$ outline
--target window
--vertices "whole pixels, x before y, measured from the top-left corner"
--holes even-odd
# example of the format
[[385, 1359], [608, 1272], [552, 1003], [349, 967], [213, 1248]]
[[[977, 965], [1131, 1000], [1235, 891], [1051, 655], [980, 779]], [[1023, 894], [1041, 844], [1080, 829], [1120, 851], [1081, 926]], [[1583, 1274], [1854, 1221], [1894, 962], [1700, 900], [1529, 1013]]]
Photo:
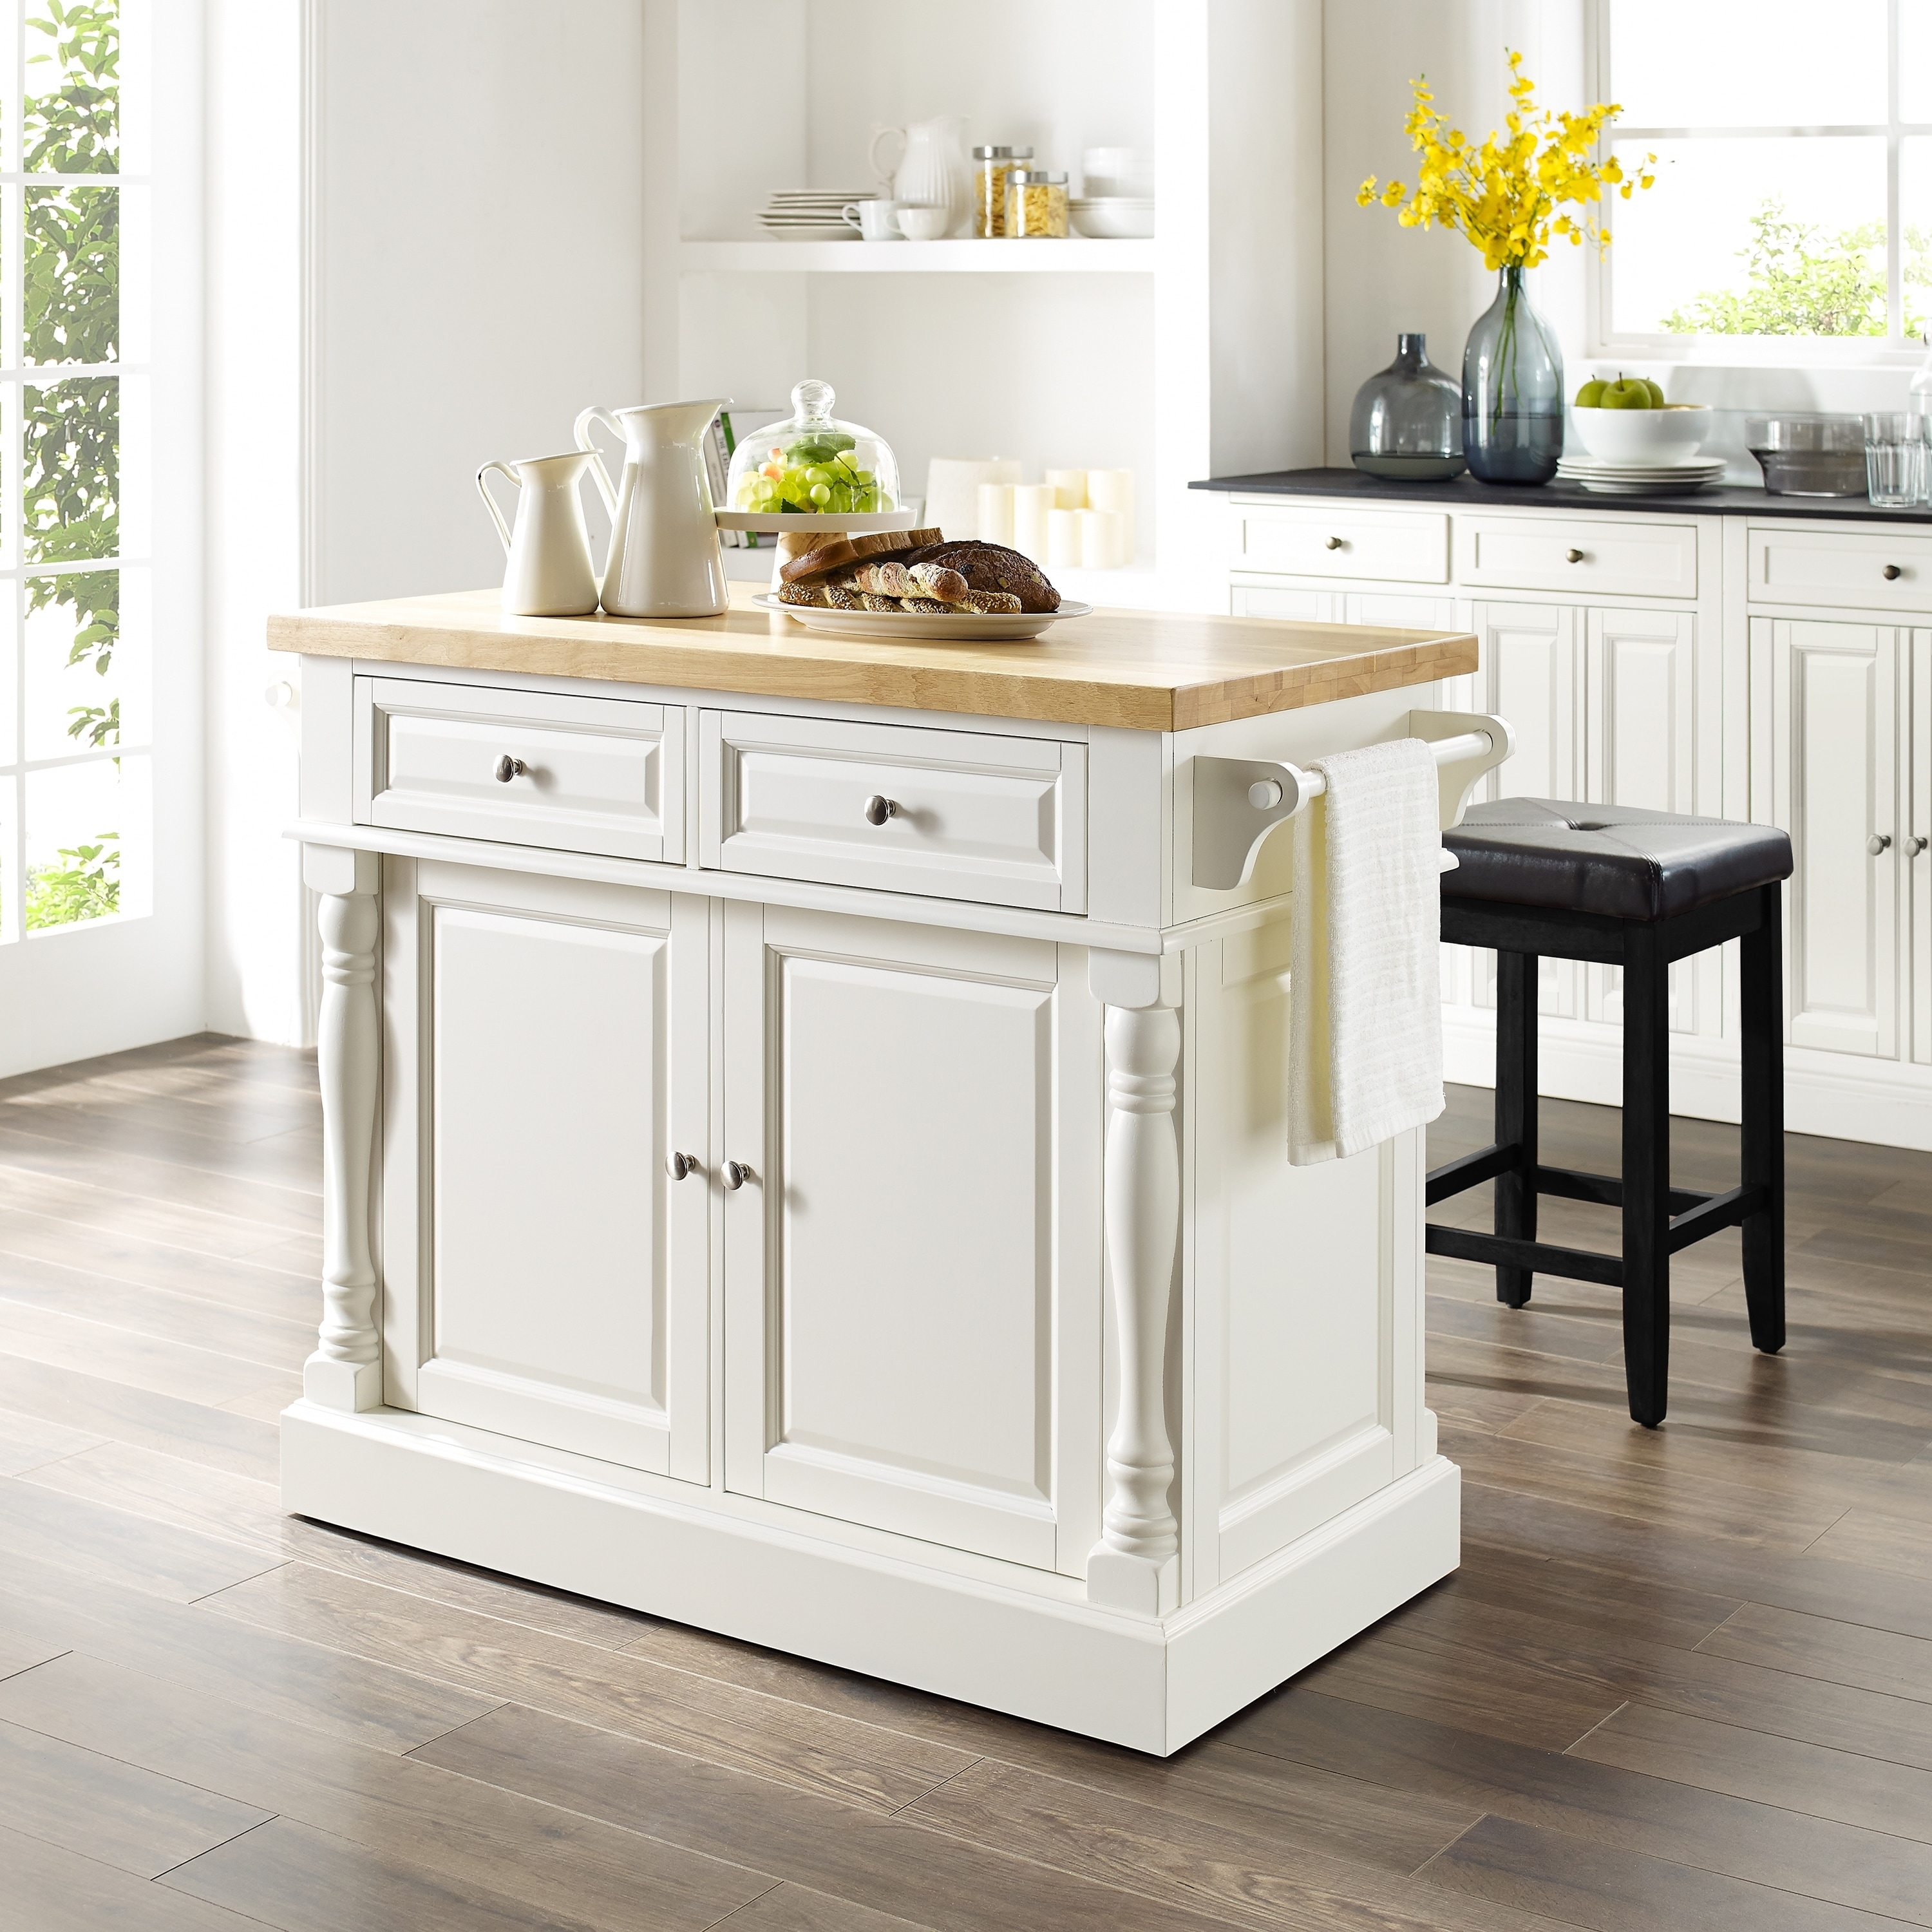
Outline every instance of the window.
[[1604, 347], [1641, 345], [1652, 355], [1719, 346], [1754, 361], [1792, 358], [1792, 338], [1807, 338], [1804, 359], [1874, 361], [1910, 356], [1932, 323], [1932, 0], [1757, 0], [1750, 8], [1682, 4], [1681, 0], [1596, 0], [1597, 93], [1624, 106], [1612, 145], [1622, 160], [1657, 154], [1656, 188], [1611, 210], [1614, 245], [1596, 278], [1599, 340]]
[[0, 943], [15, 942], [147, 910], [150, 766], [146, 271], [149, 230], [146, 143], [140, 80], [146, 0], [0, 0]]

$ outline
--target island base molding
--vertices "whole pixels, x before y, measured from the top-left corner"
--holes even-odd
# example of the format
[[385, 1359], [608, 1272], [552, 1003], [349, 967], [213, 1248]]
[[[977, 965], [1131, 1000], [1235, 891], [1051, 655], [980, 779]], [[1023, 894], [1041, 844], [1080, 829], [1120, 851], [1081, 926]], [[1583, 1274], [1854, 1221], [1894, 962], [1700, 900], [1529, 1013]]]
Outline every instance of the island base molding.
[[1438, 1455], [1175, 1612], [1156, 1619], [1095, 1606], [1072, 1593], [1051, 1594], [848, 1546], [528, 1462], [529, 1445], [506, 1439], [494, 1454], [487, 1436], [392, 1409], [352, 1412], [301, 1401], [282, 1416], [284, 1504], [291, 1512], [601, 1600], [1165, 1757], [1454, 1570], [1460, 1558], [1460, 1471]]

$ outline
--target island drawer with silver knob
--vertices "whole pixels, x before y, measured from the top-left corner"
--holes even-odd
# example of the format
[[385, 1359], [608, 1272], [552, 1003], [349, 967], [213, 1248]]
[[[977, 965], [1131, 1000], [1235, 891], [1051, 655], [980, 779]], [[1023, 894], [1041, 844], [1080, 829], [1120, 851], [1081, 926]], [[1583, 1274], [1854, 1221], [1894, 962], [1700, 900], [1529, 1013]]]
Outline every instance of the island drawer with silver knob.
[[1054, 739], [706, 710], [700, 713], [700, 864], [718, 870], [1078, 914], [1086, 910], [1086, 745]]
[[359, 676], [356, 680], [354, 796], [358, 824], [618, 857], [681, 862], [684, 857], [682, 706], [421, 680]]
[[1748, 597], [1753, 604], [1858, 608], [1916, 613], [1932, 612], [1932, 533], [1859, 532], [1796, 530], [1772, 525], [1751, 526], [1747, 539]]
[[1458, 578], [1462, 585], [1606, 595], [1690, 598], [1698, 589], [1698, 532], [1694, 523], [1651, 523], [1619, 515], [1598, 520], [1556, 519], [1539, 514], [1526, 518], [1465, 515], [1457, 519]]
[[1446, 584], [1449, 574], [1449, 517], [1446, 512], [1365, 510], [1340, 502], [1332, 509], [1319, 506], [1258, 504], [1236, 498], [1233, 504], [1232, 565], [1237, 569], [1304, 575]]

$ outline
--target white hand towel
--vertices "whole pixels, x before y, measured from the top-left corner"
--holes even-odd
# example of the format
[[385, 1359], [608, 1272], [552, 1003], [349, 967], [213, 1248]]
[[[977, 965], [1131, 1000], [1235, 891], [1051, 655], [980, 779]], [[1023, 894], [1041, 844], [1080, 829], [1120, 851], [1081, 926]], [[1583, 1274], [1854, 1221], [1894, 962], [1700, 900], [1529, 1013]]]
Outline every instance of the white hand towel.
[[1337, 754], [1317, 763], [1327, 787], [1296, 818], [1291, 962], [1290, 1162], [1298, 1166], [1349, 1156], [1439, 1116], [1444, 1105], [1440, 1007], [1438, 784], [1436, 760], [1426, 743], [1412, 738]]

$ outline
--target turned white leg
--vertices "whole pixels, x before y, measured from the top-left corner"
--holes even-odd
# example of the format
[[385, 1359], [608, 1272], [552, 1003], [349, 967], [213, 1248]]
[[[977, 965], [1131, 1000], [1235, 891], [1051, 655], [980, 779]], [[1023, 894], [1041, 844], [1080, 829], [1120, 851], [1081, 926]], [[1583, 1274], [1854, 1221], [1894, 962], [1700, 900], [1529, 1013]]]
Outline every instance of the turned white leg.
[[[1119, 1375], [1115, 1425], [1108, 1441], [1102, 1538], [1090, 1554], [1086, 1572], [1088, 1600], [1153, 1616], [1173, 1609], [1178, 1597], [1178, 1526], [1168, 1502], [1174, 1462], [1166, 1423], [1164, 1376], [1168, 1312], [1179, 1222], [1180, 1169], [1174, 1115], [1181, 1030], [1174, 1006], [1159, 1003], [1158, 962], [1150, 962], [1155, 1002], [1132, 1007], [1109, 1004], [1106, 1020], [1108, 1114], [1105, 1163], [1105, 1240], [1116, 1317]], [[1096, 993], [1107, 983], [1096, 974]]]
[[356, 1412], [382, 1406], [381, 1373], [370, 1235], [373, 1156], [379, 1077], [379, 1011], [375, 986], [380, 861], [375, 855], [305, 847], [304, 877], [319, 892], [322, 983], [318, 1028], [319, 1069], [324, 1120], [324, 1309], [317, 1348], [304, 1366], [304, 1394], [308, 1400], [328, 1408]]

